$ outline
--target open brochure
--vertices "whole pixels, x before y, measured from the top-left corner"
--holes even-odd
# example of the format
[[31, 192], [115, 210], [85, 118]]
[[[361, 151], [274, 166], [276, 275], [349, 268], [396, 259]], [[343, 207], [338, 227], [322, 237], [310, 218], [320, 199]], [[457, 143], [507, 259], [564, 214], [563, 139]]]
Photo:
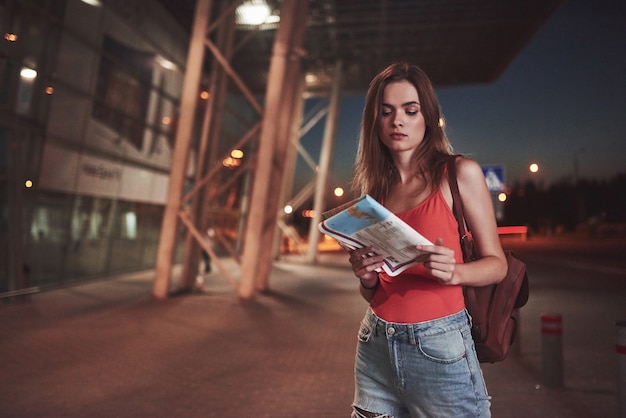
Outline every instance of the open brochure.
[[383, 270], [391, 276], [395, 276], [406, 269], [423, 261], [428, 253], [417, 250], [416, 245], [433, 245], [430, 241], [423, 236], [370, 196], [366, 195], [322, 214], [322, 222], [317, 226], [321, 232], [333, 238], [346, 247], [353, 249], [369, 246], [373, 247], [377, 253], [385, 256]]

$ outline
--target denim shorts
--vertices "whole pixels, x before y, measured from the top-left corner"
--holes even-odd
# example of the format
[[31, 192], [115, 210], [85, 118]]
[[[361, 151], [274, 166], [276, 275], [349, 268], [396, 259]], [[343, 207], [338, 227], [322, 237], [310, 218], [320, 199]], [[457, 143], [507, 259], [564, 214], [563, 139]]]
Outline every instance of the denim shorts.
[[369, 308], [359, 328], [357, 350], [355, 362], [355, 396], [353, 417], [361, 417], [357, 410], [370, 411], [374, 416], [399, 418], [404, 417], [490, 417], [490, 400], [476, 354], [470, 328], [470, 317], [465, 310], [452, 315], [434, 320], [411, 324], [390, 323], [380, 319]]

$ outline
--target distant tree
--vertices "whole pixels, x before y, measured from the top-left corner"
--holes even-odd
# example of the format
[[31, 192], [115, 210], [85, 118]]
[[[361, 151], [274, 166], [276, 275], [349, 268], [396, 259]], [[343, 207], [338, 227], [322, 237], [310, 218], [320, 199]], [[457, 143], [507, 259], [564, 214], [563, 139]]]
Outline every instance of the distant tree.
[[570, 179], [564, 179], [552, 184], [548, 189], [540, 189], [531, 181], [524, 183], [517, 182], [513, 185], [505, 206], [504, 217], [504, 223], [528, 225], [535, 233], [547, 226], [559, 226], [572, 231], [582, 222], [587, 222], [591, 220], [612, 223], [621, 223], [626, 222], [626, 195], [623, 191], [626, 187], [626, 173], [622, 173], [608, 180], [589, 180], [581, 179], [577, 184], [573, 184]]

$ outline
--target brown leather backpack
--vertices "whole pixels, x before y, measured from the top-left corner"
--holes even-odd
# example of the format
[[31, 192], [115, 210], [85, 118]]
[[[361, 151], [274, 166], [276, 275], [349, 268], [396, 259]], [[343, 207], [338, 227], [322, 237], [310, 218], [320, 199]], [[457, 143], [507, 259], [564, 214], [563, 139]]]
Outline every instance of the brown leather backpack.
[[[527, 303], [529, 295], [529, 282], [526, 270], [526, 265], [511, 250], [505, 250], [508, 267], [508, 271], [504, 279], [499, 283], [479, 287], [463, 286], [466, 307], [472, 319], [472, 333], [479, 362], [497, 362], [505, 359], [514, 340], [517, 332], [519, 309]], [[458, 187], [455, 162], [457, 158], [451, 158], [448, 164], [448, 179], [453, 199], [453, 211], [458, 223], [459, 233], [465, 263], [476, 259], [476, 251], [463, 214], [463, 206]]]

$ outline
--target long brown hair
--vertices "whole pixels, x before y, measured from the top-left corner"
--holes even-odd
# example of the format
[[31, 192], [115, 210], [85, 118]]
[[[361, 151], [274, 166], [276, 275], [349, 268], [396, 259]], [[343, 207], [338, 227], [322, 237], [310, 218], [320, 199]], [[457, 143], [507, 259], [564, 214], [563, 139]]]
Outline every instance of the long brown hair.
[[425, 120], [426, 130], [423, 141], [413, 156], [414, 174], [425, 179], [427, 187], [438, 187], [442, 179], [445, 162], [452, 153], [452, 148], [445, 133], [441, 122], [442, 118], [439, 104], [431, 82], [426, 73], [417, 66], [404, 63], [394, 63], [375, 76], [369, 86], [361, 126], [352, 187], [362, 194], [368, 194], [378, 199], [386, 197], [392, 184], [398, 180], [398, 174], [388, 149], [378, 138], [378, 125], [382, 110], [382, 102], [384, 89], [389, 83], [406, 80], [416, 88], [420, 101], [420, 109]]

